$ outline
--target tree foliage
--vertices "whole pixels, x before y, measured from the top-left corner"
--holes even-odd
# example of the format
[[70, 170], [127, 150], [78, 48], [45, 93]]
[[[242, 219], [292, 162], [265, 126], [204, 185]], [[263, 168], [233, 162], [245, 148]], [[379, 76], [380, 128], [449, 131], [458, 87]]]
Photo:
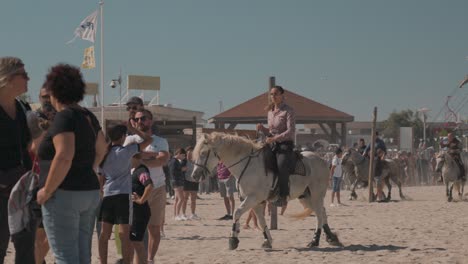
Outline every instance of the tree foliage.
[[[399, 138], [399, 131], [400, 127], [413, 127], [414, 131], [414, 135], [415, 139], [419, 139], [423, 138], [423, 130], [422, 113], [411, 111], [413, 110], [407, 109], [409, 110], [403, 110], [399, 112], [393, 111], [389, 116], [387, 120], [383, 121], [383, 129], [382, 134], [387, 138], [392, 138], [396, 139]], [[428, 137], [431, 135], [425, 135]]]

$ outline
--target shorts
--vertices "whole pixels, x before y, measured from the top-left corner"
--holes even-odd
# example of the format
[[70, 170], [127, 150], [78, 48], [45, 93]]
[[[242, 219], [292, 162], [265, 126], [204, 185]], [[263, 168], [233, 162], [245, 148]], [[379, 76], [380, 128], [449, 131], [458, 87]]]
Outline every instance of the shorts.
[[342, 181], [342, 177], [332, 177], [333, 179], [333, 184], [332, 186], [333, 192], [340, 192], [341, 183]]
[[149, 196], [148, 201], [151, 213], [151, 216], [148, 224], [151, 225], [156, 225], [161, 226], [164, 222], [165, 217], [166, 197], [166, 193], [165, 186], [162, 186], [152, 190]]
[[230, 176], [230, 177], [227, 181], [223, 180], [220, 180], [218, 181], [219, 191], [222, 198], [225, 198], [233, 196], [234, 192], [236, 192], [236, 180], [234, 176]]
[[103, 198], [98, 219], [98, 221], [113, 224], [131, 224], [131, 218], [133, 203], [131, 200], [130, 194], [116, 194], [118, 195], [107, 196]]
[[186, 180], [184, 184], [184, 191], [189, 191], [187, 192], [192, 191], [197, 192], [199, 188], [199, 184], [198, 182], [194, 182], [188, 181]]
[[141, 204], [133, 203], [133, 216], [132, 225], [131, 225], [129, 237], [131, 241], [143, 241], [144, 235], [146, 231], [148, 223], [150, 219], [151, 214], [150, 209], [148, 203]]
[[183, 188], [185, 183], [185, 180], [181, 179], [183, 180], [175, 180], [171, 181], [172, 187], [175, 188]]

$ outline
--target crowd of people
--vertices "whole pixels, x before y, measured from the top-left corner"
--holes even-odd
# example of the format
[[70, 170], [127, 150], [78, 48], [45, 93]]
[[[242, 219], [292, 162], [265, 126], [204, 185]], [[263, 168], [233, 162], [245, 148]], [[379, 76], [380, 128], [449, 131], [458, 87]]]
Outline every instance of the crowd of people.
[[[227, 213], [218, 220], [232, 220], [235, 207], [236, 180], [226, 165], [220, 160], [211, 177], [199, 184], [190, 176], [194, 166], [192, 146], [176, 149], [171, 156], [168, 141], [155, 132], [153, 113], [145, 108], [141, 98], [131, 97], [126, 104], [129, 117], [127, 122], [110, 126], [105, 133], [94, 114], [80, 105], [85, 93], [85, 84], [79, 68], [66, 64], [57, 64], [49, 69], [39, 95], [40, 107], [33, 115], [28, 104], [16, 98], [27, 91], [28, 75], [21, 60], [14, 57], [1, 57], [0, 65], [0, 160], [0, 263], [3, 263], [10, 238], [15, 248], [15, 263], [27, 264], [34, 263], [42, 264], [50, 246], [57, 263], [91, 263], [92, 236], [96, 227], [98, 234], [99, 262], [107, 264], [109, 241], [113, 232], [119, 242], [117, 246], [122, 256], [121, 263], [153, 263], [163, 235], [166, 215], [167, 193], [174, 198], [173, 213], [174, 221], [201, 220], [196, 213], [198, 193], [219, 191]], [[282, 207], [281, 215], [286, 208], [289, 192], [289, 177], [294, 146], [295, 124], [295, 110], [285, 103], [284, 89], [280, 86], [270, 87], [271, 104], [267, 106], [268, 128], [258, 123], [257, 131], [265, 135], [265, 143], [269, 145], [276, 161], [277, 173], [277, 186], [272, 205]], [[38, 180], [34, 189], [29, 190], [36, 198], [35, 217], [30, 217], [27, 226], [20, 232], [10, 234], [8, 214], [9, 204], [18, 202], [10, 198], [15, 185], [27, 171], [37, 172]], [[338, 147], [333, 154], [326, 158], [330, 163], [330, 181], [332, 206], [341, 204], [342, 169], [341, 161], [344, 149]], [[382, 159], [388, 158], [386, 145], [376, 134], [376, 167], [375, 179], [379, 187]], [[394, 158], [400, 161], [408, 183], [413, 181], [414, 162], [411, 153], [400, 153]], [[363, 155], [369, 157], [370, 146], [362, 138], [354, 148]], [[250, 220], [258, 228], [254, 212], [250, 211], [244, 228], [249, 228]], [[455, 152], [458, 147], [453, 139], [446, 145]], [[190, 215], [186, 211], [190, 199]], [[378, 187], [377, 197], [383, 191]], [[436, 171], [435, 164], [431, 168]]]
[[[17, 98], [27, 92], [28, 75], [21, 60], [14, 57], [1, 57], [0, 62], [0, 145], [2, 162], [0, 166], [0, 263], [4, 263], [10, 236], [15, 248], [15, 263], [27, 264], [32, 263], [42, 264], [50, 248], [57, 263], [91, 263], [92, 236], [96, 227], [98, 235], [99, 258], [101, 263], [107, 263], [109, 240], [114, 230], [118, 251], [122, 256], [121, 263], [153, 263], [160, 244], [166, 218], [167, 190], [170, 198], [174, 194], [174, 217], [175, 221], [200, 220], [195, 210], [199, 191], [209, 192], [219, 191], [224, 200], [227, 213], [218, 220], [231, 220], [235, 206], [235, 179], [221, 162], [215, 172], [217, 176], [207, 180], [201, 186], [190, 176], [194, 166], [192, 158], [193, 147], [178, 148], [171, 157], [167, 140], [155, 134], [152, 112], [144, 108], [142, 98], [132, 97], [127, 101], [128, 123], [109, 126], [105, 134], [95, 115], [79, 104], [84, 98], [85, 84], [79, 68], [66, 64], [58, 64], [49, 69], [39, 95], [40, 108], [33, 112], [27, 103]], [[10, 200], [13, 187], [27, 171], [37, 172], [37, 184], [30, 191], [37, 199], [30, 204], [36, 204], [35, 217], [28, 218], [28, 225], [18, 233], [10, 234], [8, 215], [9, 204], [19, 202]], [[186, 214], [190, 199], [190, 216]]]

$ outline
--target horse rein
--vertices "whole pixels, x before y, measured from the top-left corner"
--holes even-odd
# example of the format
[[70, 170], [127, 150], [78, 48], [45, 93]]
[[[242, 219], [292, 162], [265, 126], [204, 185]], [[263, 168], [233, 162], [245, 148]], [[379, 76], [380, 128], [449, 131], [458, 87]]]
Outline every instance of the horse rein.
[[[252, 157], [256, 157], [258, 156], [261, 149], [259, 149], [255, 151], [252, 149], [250, 154], [242, 158], [238, 161], [228, 166], [226, 166], [227, 169], [231, 168], [237, 165], [246, 159], [248, 159], [246, 164], [242, 170], [238, 180], [237, 181], [237, 188], [239, 187], [239, 183], [241, 179], [249, 165], [252, 158]], [[205, 160], [203, 165], [201, 164], [195, 163], [193, 164], [200, 167], [206, 172], [211, 173], [207, 166], [207, 163], [209, 159], [209, 157], [211, 153], [211, 149], [209, 149]], [[219, 156], [216, 151], [213, 150], [213, 151], [214, 156], [219, 160], [217, 161], [221, 160]], [[207, 146], [207, 143], [203, 143], [206, 144]]]

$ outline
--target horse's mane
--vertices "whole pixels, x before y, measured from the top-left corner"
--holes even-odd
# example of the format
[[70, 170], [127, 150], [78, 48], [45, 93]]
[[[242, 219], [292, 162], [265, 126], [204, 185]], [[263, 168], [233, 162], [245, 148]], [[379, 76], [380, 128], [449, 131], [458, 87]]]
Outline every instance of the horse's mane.
[[214, 132], [210, 134], [205, 134], [198, 140], [193, 153], [195, 159], [198, 159], [201, 149], [204, 144], [208, 144], [219, 147], [225, 146], [229, 147], [230, 151], [235, 152], [241, 152], [262, 149], [263, 145], [252, 140], [235, 134], [229, 134], [218, 132]]

